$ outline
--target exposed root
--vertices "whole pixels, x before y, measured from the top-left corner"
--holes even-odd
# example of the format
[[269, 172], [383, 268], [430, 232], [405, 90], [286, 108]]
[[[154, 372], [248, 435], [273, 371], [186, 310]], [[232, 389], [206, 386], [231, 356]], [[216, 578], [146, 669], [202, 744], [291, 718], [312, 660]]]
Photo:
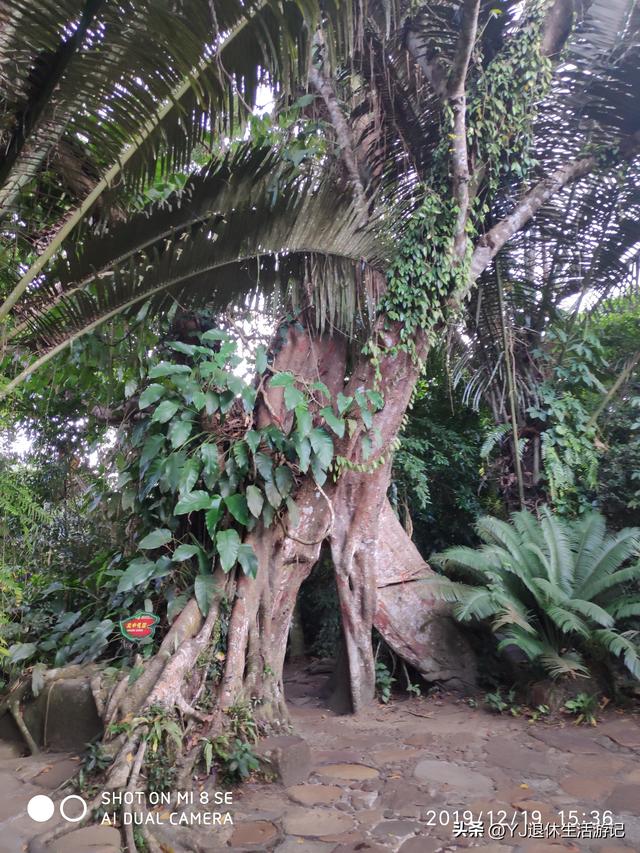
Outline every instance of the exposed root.
[[[126, 789], [126, 793], [133, 793], [136, 789], [137, 784], [147, 746], [147, 742], [143, 737], [145, 730], [141, 733], [142, 739], [136, 755], [128, 784]], [[123, 820], [125, 837], [128, 849], [128, 853], [137, 853], [133, 830], [133, 820], [128, 822]], [[128, 815], [132, 816], [132, 805], [125, 803], [123, 810], [123, 816]]]
[[38, 755], [40, 751], [25, 722], [20, 707], [20, 700], [18, 696], [14, 696], [8, 703], [8, 708], [24, 740], [30, 751], [31, 755]]

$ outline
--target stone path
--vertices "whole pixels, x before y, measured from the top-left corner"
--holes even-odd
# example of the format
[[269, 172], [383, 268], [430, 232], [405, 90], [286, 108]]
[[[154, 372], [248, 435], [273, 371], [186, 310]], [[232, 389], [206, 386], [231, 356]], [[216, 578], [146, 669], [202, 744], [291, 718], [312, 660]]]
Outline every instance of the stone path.
[[[259, 851], [281, 853], [433, 853], [474, 848], [490, 853], [561, 853], [566, 850], [605, 853], [640, 850], [640, 725], [637, 717], [612, 711], [594, 728], [493, 715], [450, 697], [411, 699], [373, 708], [357, 718], [333, 715], [318, 699], [319, 679], [300, 668], [289, 673], [287, 685], [294, 726], [310, 747], [292, 745], [282, 758], [286, 784], [250, 783], [234, 792], [233, 825], [195, 828], [154, 827], [165, 851], [208, 853]], [[26, 803], [33, 794], [55, 788], [75, 766], [70, 756], [50, 756], [38, 761], [0, 753], [0, 853], [19, 853], [39, 830], [25, 813]], [[115, 835], [101, 835], [56, 848], [54, 853], [117, 853]], [[565, 837], [525, 837], [525, 816], [535, 836], [537, 823], [559, 825], [563, 822], [584, 827], [565, 830]], [[591, 811], [598, 812], [601, 824], [610, 819], [610, 829], [595, 829]], [[502, 826], [503, 838], [488, 836], [490, 822]], [[614, 837], [623, 824], [625, 837]], [[456, 812], [460, 823], [454, 830]]]

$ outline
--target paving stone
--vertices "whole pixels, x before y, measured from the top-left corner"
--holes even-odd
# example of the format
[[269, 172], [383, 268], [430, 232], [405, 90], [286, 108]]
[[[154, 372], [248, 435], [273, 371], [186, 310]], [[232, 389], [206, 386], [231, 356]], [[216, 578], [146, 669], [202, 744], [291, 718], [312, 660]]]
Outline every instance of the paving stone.
[[434, 737], [430, 732], [421, 732], [412, 735], [404, 739], [403, 743], [404, 743], [410, 746], [421, 747], [429, 747], [433, 745]]
[[380, 773], [374, 768], [360, 764], [350, 764], [343, 763], [339, 764], [330, 764], [317, 768], [316, 772], [322, 776], [337, 779], [341, 779], [353, 781], [358, 781], [377, 778]]
[[299, 836], [318, 837], [333, 835], [351, 830], [355, 824], [352, 817], [343, 813], [331, 810], [313, 809], [292, 809], [283, 816], [283, 827], [286, 834]]
[[613, 776], [621, 771], [625, 768], [634, 769], [638, 769], [633, 755], [626, 760], [621, 757], [610, 754], [605, 756], [600, 751], [597, 756], [581, 754], [574, 755], [568, 760], [567, 768], [576, 774], [586, 776], [601, 776], [603, 771], [603, 767], [606, 763], [606, 776]]
[[279, 781], [286, 787], [298, 784], [307, 780], [311, 767], [311, 752], [308, 744], [302, 737], [291, 735], [271, 736], [258, 742], [254, 749], [259, 758], [268, 759], [267, 770], [275, 774]]
[[528, 734], [554, 748], [574, 754], [588, 754], [604, 756], [606, 751], [595, 741], [593, 734], [568, 728], [554, 728], [543, 726], [532, 726]]
[[277, 837], [279, 833], [278, 829], [271, 821], [256, 821], [244, 822], [237, 825], [232, 834], [229, 843], [232, 848], [241, 846], [246, 847], [257, 847], [272, 843]]
[[617, 786], [605, 802], [604, 808], [612, 810], [615, 814], [626, 813], [633, 815], [640, 815], [640, 785], [626, 784]]
[[628, 718], [620, 718], [620, 719], [604, 722], [598, 726], [598, 734], [604, 735], [623, 747], [636, 750], [640, 749], [640, 726]]
[[120, 853], [121, 845], [120, 832], [113, 827], [101, 826], [89, 826], [74, 831], [50, 843], [46, 849], [52, 853], [108, 853]]
[[420, 782], [448, 786], [448, 789], [458, 794], [471, 794], [481, 796], [487, 796], [494, 791], [494, 784], [490, 779], [480, 773], [447, 761], [427, 759], [420, 762], [415, 766], [414, 775]]
[[422, 829], [422, 825], [414, 821], [404, 820], [386, 820], [377, 825], [373, 831], [374, 836], [382, 841], [386, 840], [390, 838], [403, 839], [416, 834]]
[[30, 778], [31, 783], [49, 790], [53, 790], [77, 775], [81, 765], [76, 757], [65, 757], [62, 759], [54, 762], [46, 766], [35, 776]]
[[337, 847], [333, 848], [332, 853], [388, 853], [389, 849], [361, 836], [359, 839], [349, 843], [340, 843]]
[[316, 784], [304, 784], [287, 788], [287, 793], [292, 800], [302, 805], [332, 804], [341, 799], [344, 792], [341, 787]]
[[378, 764], [391, 764], [407, 762], [424, 756], [424, 750], [410, 749], [403, 749], [398, 748], [394, 749], [389, 749], [374, 751], [371, 755], [371, 759]]
[[540, 749], [536, 750], [518, 742], [506, 740], [502, 737], [493, 737], [486, 743], [486, 758], [489, 763], [500, 768], [517, 771], [521, 773], [526, 771], [527, 774], [552, 775], [556, 767]]
[[605, 798], [610, 795], [615, 785], [615, 781], [607, 776], [586, 776], [570, 775], [560, 780], [560, 785], [565, 792], [575, 797], [580, 801], [585, 800], [591, 802], [600, 802]]
[[333, 853], [335, 848], [335, 844], [331, 842], [313, 841], [309, 839], [297, 838], [287, 838], [280, 845], [275, 848], [275, 853]]
[[432, 853], [443, 848], [447, 843], [441, 839], [429, 837], [415, 837], [405, 841], [399, 848], [399, 853]]

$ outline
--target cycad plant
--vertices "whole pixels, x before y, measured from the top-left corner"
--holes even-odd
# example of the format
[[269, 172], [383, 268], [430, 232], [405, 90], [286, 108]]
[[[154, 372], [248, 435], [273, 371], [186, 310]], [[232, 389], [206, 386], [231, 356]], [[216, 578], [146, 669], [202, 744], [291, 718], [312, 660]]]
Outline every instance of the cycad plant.
[[454, 617], [459, 621], [488, 620], [499, 641], [499, 650], [515, 645], [538, 667], [554, 678], [565, 676], [591, 676], [589, 665], [597, 658], [621, 657], [626, 667], [636, 678], [640, 678], [640, 661], [634, 639], [637, 632], [619, 628], [625, 619], [640, 614], [640, 595], [628, 589], [640, 576], [640, 562], [630, 562], [640, 551], [640, 528], [626, 528], [614, 534], [607, 534], [604, 517], [598, 511], [591, 511], [574, 520], [559, 519], [545, 506], [538, 517], [526, 511], [514, 513], [510, 523], [491, 517], [481, 518], [476, 528], [484, 544], [477, 548], [463, 547], [450, 548], [434, 558], [434, 563], [463, 580], [441, 577], [433, 580], [440, 596], [453, 604]]

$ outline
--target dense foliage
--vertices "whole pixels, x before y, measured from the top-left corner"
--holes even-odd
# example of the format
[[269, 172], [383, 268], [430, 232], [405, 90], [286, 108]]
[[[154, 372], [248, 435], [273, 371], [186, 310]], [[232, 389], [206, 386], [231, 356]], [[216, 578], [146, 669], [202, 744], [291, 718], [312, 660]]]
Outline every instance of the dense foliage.
[[454, 604], [454, 614], [459, 621], [488, 620], [499, 641], [498, 649], [516, 646], [536, 668], [556, 678], [563, 676], [589, 676], [592, 665], [608, 655], [621, 658], [634, 677], [640, 677], [640, 659], [635, 639], [637, 631], [624, 629], [629, 619], [640, 614], [640, 596], [629, 593], [629, 586], [640, 579], [640, 529], [628, 528], [614, 534], [606, 534], [604, 516], [592, 510], [573, 521], [562, 520], [544, 508], [539, 519], [525, 511], [513, 514], [511, 524], [488, 516], [478, 521], [477, 530], [484, 544], [479, 548], [457, 547], [446, 550], [437, 559], [446, 572], [461, 576], [462, 580], [440, 579], [433, 581], [439, 594]]

